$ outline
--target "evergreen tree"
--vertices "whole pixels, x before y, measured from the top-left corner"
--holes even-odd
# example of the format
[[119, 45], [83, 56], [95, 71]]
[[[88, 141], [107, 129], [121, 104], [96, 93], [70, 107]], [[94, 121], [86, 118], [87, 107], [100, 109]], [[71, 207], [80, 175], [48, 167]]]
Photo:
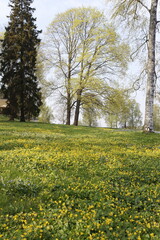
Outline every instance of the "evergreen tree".
[[38, 86], [38, 82], [35, 74], [36, 70], [36, 64], [37, 48], [40, 42], [38, 35], [41, 31], [37, 31], [35, 23], [36, 19], [32, 16], [35, 9], [31, 7], [33, 0], [10, 0], [11, 13], [9, 17], [9, 23], [6, 29], [2, 46], [1, 62], [2, 82], [2, 89], [4, 96], [8, 101], [8, 112], [10, 115], [11, 120], [18, 116], [20, 117], [20, 121], [24, 122], [27, 119], [29, 119], [34, 116], [38, 116], [39, 112], [39, 108], [41, 104], [41, 96], [40, 89]]

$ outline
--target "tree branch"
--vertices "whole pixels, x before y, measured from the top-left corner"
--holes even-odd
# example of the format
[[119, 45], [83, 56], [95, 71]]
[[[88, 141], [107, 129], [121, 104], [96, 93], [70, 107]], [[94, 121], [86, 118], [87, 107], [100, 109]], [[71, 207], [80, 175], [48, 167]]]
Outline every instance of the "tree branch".
[[145, 9], [146, 7], [146, 9], [150, 14], [150, 10], [141, 0], [137, 0], [137, 2], [141, 4]]
[[133, 55], [137, 53], [148, 41], [148, 39], [142, 43], [130, 56], [130, 57], [133, 62]]

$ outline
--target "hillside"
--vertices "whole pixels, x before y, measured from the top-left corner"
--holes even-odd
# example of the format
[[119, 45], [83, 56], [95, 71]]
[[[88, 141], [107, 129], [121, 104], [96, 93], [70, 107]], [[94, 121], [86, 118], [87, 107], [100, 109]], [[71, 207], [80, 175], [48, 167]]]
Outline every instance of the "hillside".
[[127, 131], [121, 131], [103, 128], [75, 127], [71, 126], [55, 125], [36, 123], [25, 123], [1, 121], [0, 128], [0, 239], [33, 240], [43, 239], [64, 240], [99, 240], [135, 240], [160, 239], [160, 200], [159, 196], [160, 190], [160, 134], [145, 134], [141, 132]]

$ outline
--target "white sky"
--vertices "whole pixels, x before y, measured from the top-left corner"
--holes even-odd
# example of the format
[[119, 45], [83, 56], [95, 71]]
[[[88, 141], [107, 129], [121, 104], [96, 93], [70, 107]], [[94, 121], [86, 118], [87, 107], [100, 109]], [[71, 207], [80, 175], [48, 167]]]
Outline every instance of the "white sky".
[[[105, 10], [106, 8], [105, 0], [34, 0], [33, 4], [31, 5], [36, 9], [34, 14], [37, 18], [37, 22], [38, 29], [45, 31], [46, 27], [51, 23], [57, 13], [63, 12], [71, 8], [83, 6], [88, 6], [97, 7], [101, 9], [101, 10]], [[0, 18], [0, 25], [1, 29], [5, 25], [7, 24], [8, 20], [6, 16], [10, 14], [10, 10], [9, 6], [8, 8], [9, 0], [0, 0], [0, 11], [1, 9]]]
[[[34, 14], [37, 19], [36, 23], [37, 25], [38, 30], [43, 30], [41, 31], [45, 32], [48, 26], [52, 21], [57, 13], [60, 13], [65, 11], [68, 9], [76, 7], [87, 6], [96, 7], [106, 12], [107, 16], [111, 13], [107, 10], [106, 3], [105, 5], [106, 0], [34, 0], [33, 4], [31, 5], [36, 9], [34, 13]], [[4, 31], [4, 27], [7, 26], [8, 19], [7, 17], [10, 13], [10, 8], [8, 7], [9, 1], [10, 0], [0, 0], [0, 32]], [[140, 103], [141, 110], [144, 114], [144, 99], [145, 97], [143, 92], [137, 92], [136, 100]]]

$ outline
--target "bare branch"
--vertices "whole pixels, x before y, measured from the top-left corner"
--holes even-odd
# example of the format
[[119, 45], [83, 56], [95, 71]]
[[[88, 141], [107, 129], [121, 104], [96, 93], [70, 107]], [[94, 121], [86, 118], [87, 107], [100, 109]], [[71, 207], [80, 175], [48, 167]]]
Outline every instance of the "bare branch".
[[141, 0], [137, 0], [138, 4], [139, 2], [150, 14], [150, 10]]
[[148, 39], [142, 43], [130, 56], [130, 57], [133, 62], [134, 58], [133, 60], [133, 55], [137, 54], [142, 47], [148, 42]]

